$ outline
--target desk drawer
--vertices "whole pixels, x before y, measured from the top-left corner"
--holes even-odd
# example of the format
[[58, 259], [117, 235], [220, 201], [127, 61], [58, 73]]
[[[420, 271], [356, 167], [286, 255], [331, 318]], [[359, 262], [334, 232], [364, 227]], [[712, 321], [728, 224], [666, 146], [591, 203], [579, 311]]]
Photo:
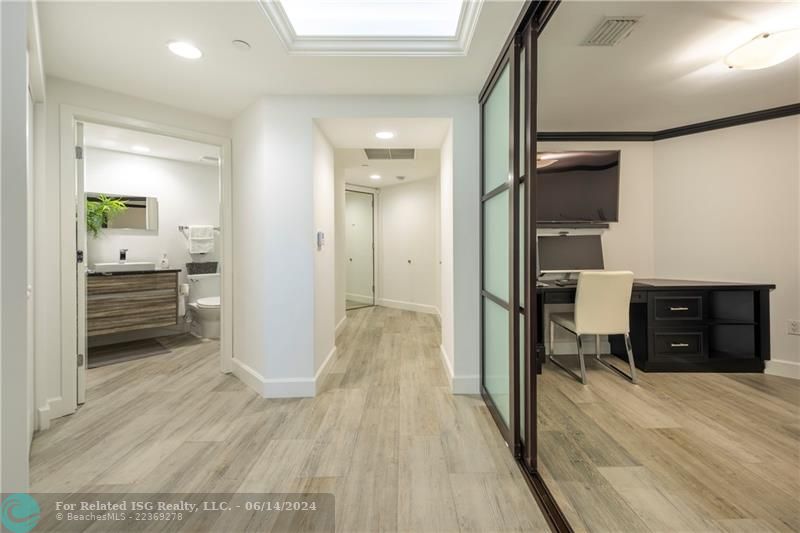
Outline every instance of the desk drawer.
[[703, 321], [703, 297], [700, 295], [652, 295], [653, 311], [653, 319], [656, 321]]
[[705, 359], [707, 356], [706, 344], [707, 340], [706, 330], [704, 329], [684, 330], [658, 330], [653, 333], [653, 351], [654, 359], [659, 360], [696, 360]]

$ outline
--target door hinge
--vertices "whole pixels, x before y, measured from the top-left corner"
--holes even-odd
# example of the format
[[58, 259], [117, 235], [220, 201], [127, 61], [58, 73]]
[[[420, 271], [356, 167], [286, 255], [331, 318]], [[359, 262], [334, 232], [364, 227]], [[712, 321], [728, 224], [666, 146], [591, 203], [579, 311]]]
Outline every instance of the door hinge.
[[79, 146], [76, 146], [75, 149], [75, 158], [79, 160], [82, 160], [83, 158], [83, 147]]
[[84, 251], [82, 250], [77, 250], [76, 255], [76, 259], [79, 264], [84, 262]]
[[79, 353], [77, 356], [77, 366], [79, 367], [83, 367], [84, 365], [84, 355], [83, 353]]

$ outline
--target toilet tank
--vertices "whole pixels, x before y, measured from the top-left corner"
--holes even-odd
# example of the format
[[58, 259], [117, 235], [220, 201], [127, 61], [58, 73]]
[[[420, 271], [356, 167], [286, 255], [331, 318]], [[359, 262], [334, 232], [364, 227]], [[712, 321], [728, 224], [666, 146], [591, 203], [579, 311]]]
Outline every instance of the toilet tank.
[[201, 298], [215, 296], [220, 296], [220, 273], [212, 273], [210, 274], [195, 274], [187, 276], [189, 287], [189, 301], [193, 302]]

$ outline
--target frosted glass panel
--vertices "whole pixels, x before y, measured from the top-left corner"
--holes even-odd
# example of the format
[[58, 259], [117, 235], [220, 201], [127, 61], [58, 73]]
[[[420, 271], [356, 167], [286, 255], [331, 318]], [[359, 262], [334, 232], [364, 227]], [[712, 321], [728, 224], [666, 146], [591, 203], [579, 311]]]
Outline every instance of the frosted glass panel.
[[[524, 307], [525, 303], [525, 290], [526, 286], [525, 271], [525, 219], [524, 215], [525, 211], [525, 183], [519, 185], [518, 194], [519, 213], [518, 220], [518, 250], [519, 286], [518, 305]], [[536, 276], [535, 268], [531, 270], [531, 276]]]
[[484, 289], [507, 303], [509, 296], [509, 191], [506, 190], [484, 202], [483, 206], [484, 212], [484, 240], [483, 259]]
[[509, 180], [509, 157], [510, 141], [509, 137], [510, 119], [510, 66], [507, 64], [483, 107], [483, 165], [484, 177], [483, 192], [486, 193]]
[[518, 136], [517, 143], [519, 147], [518, 154], [518, 176], [525, 175], [525, 155], [526, 151], [525, 140], [525, 109], [526, 97], [524, 67], [526, 59], [526, 50], [523, 48], [520, 53], [519, 61], [520, 69], [518, 93], [519, 95], [519, 113]]
[[490, 300], [484, 297], [484, 387], [492, 399], [503, 420], [509, 425], [510, 396], [509, 391], [510, 384], [509, 369], [509, 312]]

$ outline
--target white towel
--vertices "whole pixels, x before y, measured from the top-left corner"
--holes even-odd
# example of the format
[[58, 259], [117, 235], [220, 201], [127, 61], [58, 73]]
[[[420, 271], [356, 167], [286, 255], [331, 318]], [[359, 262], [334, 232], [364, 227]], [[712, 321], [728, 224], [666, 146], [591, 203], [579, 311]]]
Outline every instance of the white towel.
[[190, 225], [188, 231], [188, 245], [190, 254], [201, 254], [213, 252], [214, 248], [214, 227], [210, 225]]

